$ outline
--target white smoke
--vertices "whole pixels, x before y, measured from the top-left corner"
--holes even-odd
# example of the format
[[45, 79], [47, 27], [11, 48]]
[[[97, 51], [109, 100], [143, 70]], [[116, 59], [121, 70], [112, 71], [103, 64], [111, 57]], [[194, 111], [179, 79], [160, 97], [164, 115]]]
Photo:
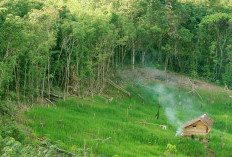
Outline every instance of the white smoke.
[[154, 94], [158, 95], [159, 102], [162, 107], [165, 111], [166, 116], [170, 124], [177, 127], [176, 136], [180, 135], [181, 134], [183, 130], [182, 131], [183, 122], [179, 119], [177, 110], [184, 110], [184, 112], [180, 113], [182, 114], [180, 115], [186, 119], [188, 119], [192, 117], [197, 116], [200, 114], [199, 111], [196, 111], [193, 106], [194, 106], [194, 102], [192, 98], [186, 93], [185, 95], [182, 91], [181, 95], [169, 89], [163, 85], [156, 85], [150, 88], [153, 90]]
[[[171, 89], [166, 86], [161, 84], [151, 86], [149, 85], [145, 85], [141, 82], [146, 82], [142, 80], [140, 80], [139, 79], [138, 84], [143, 86], [150, 90], [154, 93], [154, 95], [158, 96], [158, 100], [160, 105], [164, 110], [169, 123], [176, 127], [177, 128], [176, 135], [177, 136], [181, 134], [183, 130], [182, 125], [183, 127], [183, 123], [180, 119], [179, 116], [181, 116], [184, 121], [189, 120], [194, 117], [198, 116], [201, 114], [199, 110], [194, 107], [196, 107], [194, 100], [186, 93], [181, 92], [181, 94], [176, 93], [179, 91], [175, 91], [169, 90]], [[179, 115], [177, 111], [181, 111], [180, 110], [185, 112], [181, 112], [181, 115]]]
[[176, 95], [175, 95], [168, 90], [164, 85], [157, 85], [153, 87], [152, 88], [153, 92], [158, 95], [159, 102], [162, 107], [164, 108], [165, 112], [166, 115], [169, 122], [170, 123], [173, 125], [178, 127], [176, 134], [176, 136], [182, 133], [182, 127], [183, 123], [179, 120], [176, 109], [177, 106], [179, 105], [180, 101], [179, 102], [177, 97], [176, 99]]

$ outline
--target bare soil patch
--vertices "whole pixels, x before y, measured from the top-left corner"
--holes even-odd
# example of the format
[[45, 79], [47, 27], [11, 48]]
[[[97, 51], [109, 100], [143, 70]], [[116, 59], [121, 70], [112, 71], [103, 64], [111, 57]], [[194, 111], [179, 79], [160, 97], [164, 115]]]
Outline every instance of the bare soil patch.
[[150, 82], [161, 82], [175, 86], [186, 87], [190, 87], [194, 86], [195, 89], [212, 90], [218, 90], [218, 89], [222, 90], [222, 88], [215, 85], [210, 84], [196, 79], [191, 79], [188, 77], [176, 74], [177, 73], [167, 72], [153, 68], [136, 68], [133, 70], [129, 69], [120, 71], [119, 73], [123, 80], [130, 82], [132, 81], [137, 82], [143, 81]]

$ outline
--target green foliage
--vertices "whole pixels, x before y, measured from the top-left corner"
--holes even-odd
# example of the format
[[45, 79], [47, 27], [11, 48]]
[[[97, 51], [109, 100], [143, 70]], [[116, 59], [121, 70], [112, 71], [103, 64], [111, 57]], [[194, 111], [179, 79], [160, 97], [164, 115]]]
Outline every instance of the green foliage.
[[[32, 145], [29, 144], [25, 145], [17, 141], [12, 137], [8, 137], [6, 138], [0, 138], [0, 155], [3, 157], [10, 157], [8, 156], [15, 157], [26, 157], [24, 156], [31, 157], [40, 157], [57, 155], [57, 147], [54, 145], [53, 145], [47, 140], [42, 141], [43, 145], [44, 146], [36, 144]], [[61, 155], [65, 155], [63, 154], [58, 154]]]
[[[191, 1], [185, 2], [180, 1], [142, 0], [103, 0], [99, 1], [95, 0], [48, 0], [44, 1], [38, 0], [5, 0], [0, 2], [0, 101], [0, 111], [1, 117], [0, 122], [4, 127], [1, 131], [1, 135], [4, 139], [8, 137], [14, 137], [17, 141], [22, 142], [25, 136], [21, 134], [15, 124], [8, 124], [15, 113], [14, 107], [18, 109], [15, 105], [5, 103], [13, 101], [33, 103], [43, 97], [49, 97], [51, 92], [59, 92], [66, 97], [70, 95], [85, 96], [101, 93], [106, 87], [106, 78], [113, 76], [115, 71], [120, 68], [137, 65], [150, 66], [182, 73], [195, 77], [203, 78], [221, 85], [226, 84], [230, 89], [232, 85], [232, 54], [231, 3], [227, 1]], [[68, 112], [73, 112], [77, 110], [75, 105], [82, 106], [75, 100], [70, 100], [59, 103], [58, 112], [62, 114]], [[140, 143], [150, 140], [137, 137], [132, 133], [123, 138]], [[83, 143], [83, 138], [82, 141], [77, 141], [75, 145], [64, 144], [61, 140], [60, 145], [74, 151]], [[9, 147], [22, 148], [18, 142], [11, 142], [16, 144], [7, 146], [5, 153], [13, 153], [19, 151]], [[145, 132], [147, 128], [135, 127], [124, 125], [132, 129], [138, 129], [138, 134], [147, 133], [146, 135], [152, 138], [151, 131]], [[164, 152], [168, 143], [161, 138], [162, 147], [151, 147], [148, 143], [145, 147], [149, 149], [160, 149]], [[147, 103], [151, 104], [157, 99], [151, 93], [144, 91], [145, 98], [153, 97]], [[92, 114], [96, 112], [102, 113], [100, 106], [97, 110], [78, 112], [78, 114]], [[121, 114], [113, 110], [118, 110], [117, 105], [105, 110], [111, 113], [116, 113], [120, 118]], [[169, 142], [176, 147], [178, 156], [181, 152], [176, 139], [172, 139], [173, 143]], [[197, 150], [195, 155], [202, 155], [206, 153], [194, 143]], [[116, 151], [108, 153], [112, 156], [124, 154]], [[69, 109], [65, 109], [61, 104], [72, 104]], [[125, 118], [117, 121], [113, 121], [111, 125], [116, 125]], [[109, 147], [103, 144], [100, 149], [104, 150]], [[97, 104], [105, 102], [96, 98]], [[135, 112], [140, 118], [144, 116], [139, 112]], [[215, 143], [212, 148], [220, 150]], [[42, 111], [50, 115], [53, 111]], [[35, 140], [35, 144], [39, 145], [41, 141]], [[138, 146], [138, 150], [143, 151], [144, 148]], [[214, 140], [218, 141], [220, 137], [215, 136]], [[128, 155], [132, 151], [125, 150]], [[153, 137], [153, 142], [159, 137]], [[78, 121], [72, 125], [79, 125]], [[65, 130], [60, 137], [65, 135]], [[124, 147], [129, 146], [125, 142]], [[189, 151], [183, 153], [189, 155]], [[144, 110], [147, 114], [151, 112]], [[78, 118], [88, 121], [82, 117]], [[100, 119], [99, 124], [104, 120]]]
[[1, 99], [6, 99], [11, 93], [15, 93], [15, 99], [20, 102], [28, 98], [32, 101], [36, 98], [52, 91], [57, 88], [67, 95], [72, 94], [81, 96], [100, 92], [104, 89], [105, 85], [104, 79], [119, 68], [128, 65], [152, 65], [177, 72], [185, 73], [194, 77], [204, 77], [210, 81], [231, 86], [231, 42], [231, 12], [230, 5], [226, 5], [222, 2], [218, 7], [214, 4], [218, 2], [202, 3], [196, 3], [192, 2], [184, 3], [180, 1], [171, 1], [167, 4], [162, 1], [136, 0], [130, 1], [116, 0], [108, 1], [104, 0], [100, 2], [94, 0], [80, 1], [71, 0], [67, 1], [58, 0], [54, 1], [24, 0], [5, 0], [0, 3], [0, 91]]
[[165, 153], [165, 154], [169, 154], [167, 155], [172, 154], [177, 152], [176, 146], [171, 144], [167, 144], [167, 149]]
[[[98, 155], [112, 156], [116, 155], [121, 156], [152, 156], [156, 155], [179, 156], [207, 156], [207, 149], [205, 145], [199, 141], [181, 137], [175, 137], [176, 130], [178, 126], [174, 125], [167, 118], [164, 106], [161, 107], [159, 121], [155, 118], [158, 108], [158, 102], [162, 100], [162, 95], [155, 94], [152, 90], [138, 86], [132, 88], [128, 88], [132, 94], [131, 99], [110, 90], [107, 93], [114, 95], [113, 100], [109, 101], [110, 95], [96, 96], [92, 98], [76, 99], [72, 98], [58, 102], [55, 107], [48, 107], [36, 106], [26, 113], [28, 120], [24, 125], [36, 131], [40, 137], [47, 136], [60, 147], [77, 153], [78, 154], [83, 154], [84, 143], [86, 142], [85, 148], [88, 155], [90, 155], [92, 147], [93, 154]], [[232, 106], [231, 101], [227, 93], [221, 90], [216, 91], [198, 91], [204, 99], [202, 100], [197, 96], [187, 94], [186, 89], [179, 89], [172, 87], [167, 87], [169, 93], [183, 103], [185, 99], [192, 100], [191, 104], [184, 103], [172, 106], [177, 110], [178, 116], [182, 122], [189, 120], [206, 112], [215, 121], [210, 136], [204, 138], [209, 140], [209, 148], [218, 156], [231, 156], [231, 151], [232, 131], [230, 126], [231, 122], [230, 118]], [[162, 130], [159, 125], [165, 125], [169, 128], [166, 130]], [[157, 125], [141, 124], [140, 122], [152, 123]], [[45, 127], [40, 127], [42, 122]], [[149, 86], [153, 89], [153, 84]], [[223, 131], [227, 128], [226, 133]], [[225, 119], [227, 116], [227, 123]]]

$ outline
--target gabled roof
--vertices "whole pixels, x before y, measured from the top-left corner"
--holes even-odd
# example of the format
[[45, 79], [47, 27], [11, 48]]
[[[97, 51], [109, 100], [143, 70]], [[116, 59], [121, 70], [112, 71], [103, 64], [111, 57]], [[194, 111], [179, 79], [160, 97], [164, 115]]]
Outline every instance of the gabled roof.
[[201, 116], [192, 120], [185, 123], [183, 127], [184, 128], [197, 122], [198, 121], [202, 121], [206, 126], [211, 127], [213, 125], [214, 121], [205, 114]]

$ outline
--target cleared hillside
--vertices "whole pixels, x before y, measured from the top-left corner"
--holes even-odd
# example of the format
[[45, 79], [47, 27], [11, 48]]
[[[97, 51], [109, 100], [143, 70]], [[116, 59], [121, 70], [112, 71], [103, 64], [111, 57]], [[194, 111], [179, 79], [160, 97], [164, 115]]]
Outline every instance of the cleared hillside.
[[[174, 86], [144, 77], [147, 75], [140, 75], [139, 80], [143, 80], [143, 84], [133, 83], [128, 84], [126, 89], [132, 93], [132, 97], [130, 98], [119, 91], [109, 88], [100, 96], [91, 97], [84, 99], [80, 99], [72, 98], [60, 101], [54, 106], [45, 107], [43, 106], [35, 106], [23, 115], [21, 115], [22, 122], [26, 127], [31, 129], [37, 136], [51, 139], [54, 143], [60, 147], [80, 155], [87, 153], [87, 155], [117, 156], [160, 156], [164, 155], [185, 156], [231, 156], [232, 142], [231, 114], [232, 108], [232, 102], [228, 92], [219, 87], [212, 86], [213, 88], [196, 89], [197, 93], [189, 93], [189, 88], [182, 86]], [[183, 123], [203, 114], [207, 113], [215, 122], [209, 136], [195, 140], [177, 136], [176, 133]], [[159, 118], [156, 117], [160, 105]], [[162, 129], [162, 125], [167, 126], [167, 130]], [[202, 100], [198, 95], [202, 96]], [[208, 141], [207, 143], [201, 141]]]

